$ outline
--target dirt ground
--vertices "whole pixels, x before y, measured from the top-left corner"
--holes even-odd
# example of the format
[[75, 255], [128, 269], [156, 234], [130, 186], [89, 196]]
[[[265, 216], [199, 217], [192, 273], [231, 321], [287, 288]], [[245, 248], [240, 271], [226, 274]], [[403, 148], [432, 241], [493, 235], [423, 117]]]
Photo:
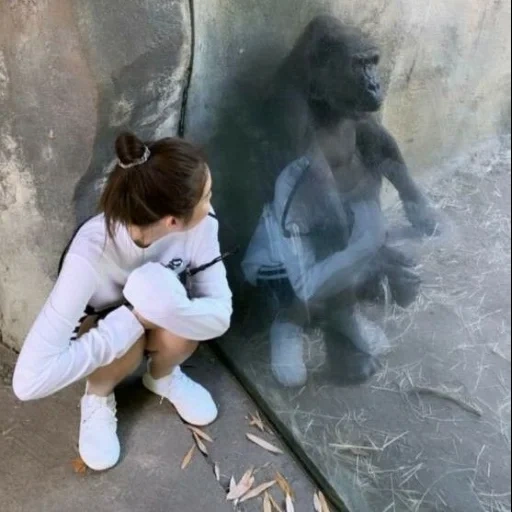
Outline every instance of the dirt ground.
[[406, 311], [390, 305], [366, 306], [367, 312], [384, 326], [393, 346], [382, 360], [382, 368], [369, 382], [355, 386], [332, 385], [323, 378], [325, 357], [321, 335], [310, 333], [308, 341], [308, 364], [310, 378], [305, 388], [293, 392], [276, 385], [269, 370], [267, 332], [243, 333], [224, 344], [226, 352], [243, 376], [247, 378], [277, 421], [286, 426], [293, 442], [349, 509], [359, 512], [503, 512], [511, 510], [510, 478], [511, 424], [511, 312], [511, 231], [511, 195], [510, 144], [506, 141], [498, 147], [490, 145], [431, 174], [425, 185], [444, 218], [441, 236], [425, 239], [411, 237], [398, 204], [389, 210], [390, 227], [396, 244], [418, 255], [423, 284], [419, 300]]

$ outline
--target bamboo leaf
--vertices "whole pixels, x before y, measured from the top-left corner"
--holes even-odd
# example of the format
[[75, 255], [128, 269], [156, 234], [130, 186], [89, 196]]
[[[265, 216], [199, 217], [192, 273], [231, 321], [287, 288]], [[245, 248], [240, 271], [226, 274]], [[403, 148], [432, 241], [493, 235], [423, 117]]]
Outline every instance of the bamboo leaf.
[[184, 470], [188, 467], [191, 462], [196, 449], [196, 447], [194, 444], [184, 458], [181, 467], [181, 469]]
[[196, 433], [193, 433], [193, 436], [199, 450], [206, 456], [208, 456], [208, 451], [206, 446], [201, 439]]
[[314, 508], [315, 512], [323, 512], [322, 509], [322, 505], [319, 496], [317, 492], [315, 492], [314, 497]]
[[275, 481], [271, 481], [260, 485], [247, 493], [243, 497], [240, 501], [240, 503], [256, 498], [265, 492], [276, 484], [276, 482]]
[[280, 506], [275, 500], [271, 494], [269, 494], [269, 498], [273, 507], [276, 512], [283, 512], [282, 508]]
[[321, 512], [330, 512], [330, 508], [326, 499], [324, 495], [320, 490], [318, 493], [319, 500], [322, 508], [321, 507]]
[[263, 421], [259, 412], [258, 411], [253, 415], [251, 414], [249, 418], [250, 422], [250, 426], [253, 426], [257, 428], [262, 432], [264, 433], [265, 431], [265, 427]]
[[264, 497], [263, 506], [263, 512], [273, 512], [272, 509], [272, 504], [268, 492], [266, 492]]
[[199, 428], [188, 425], [187, 427], [191, 432], [195, 434], [201, 439], [207, 442], [212, 443], [214, 442], [212, 438], [209, 435]]
[[282, 455], [283, 451], [275, 446], [264, 440], [252, 434], [248, 433], [247, 437], [250, 441], [264, 449], [272, 453]]
[[289, 495], [294, 499], [295, 499], [295, 494], [289, 483], [286, 479], [281, 473], [277, 472], [276, 475], [276, 482], [283, 492], [284, 496]]
[[244, 475], [238, 484], [237, 483], [233, 489], [231, 489], [227, 497], [227, 501], [237, 501], [250, 491], [254, 484], [255, 480], [253, 474], [255, 469], [249, 469]]

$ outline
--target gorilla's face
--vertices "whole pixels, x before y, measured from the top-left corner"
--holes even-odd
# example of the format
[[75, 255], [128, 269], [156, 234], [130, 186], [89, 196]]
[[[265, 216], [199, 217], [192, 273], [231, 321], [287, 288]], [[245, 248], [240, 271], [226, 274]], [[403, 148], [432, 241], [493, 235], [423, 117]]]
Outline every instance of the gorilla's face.
[[363, 35], [358, 31], [342, 27], [339, 23], [328, 30], [324, 29], [323, 37], [315, 41], [314, 48], [310, 54], [310, 92], [312, 99], [324, 102], [336, 110], [354, 110], [360, 112], [374, 112], [379, 110], [382, 105], [384, 98], [379, 76], [378, 68], [380, 57], [378, 50], [366, 41]]
[[383, 101], [383, 96], [378, 69], [380, 58], [379, 54], [375, 51], [371, 51], [367, 53], [352, 55], [351, 60], [352, 79], [355, 83], [354, 96], [356, 107], [359, 111], [373, 112], [378, 111], [382, 105]]

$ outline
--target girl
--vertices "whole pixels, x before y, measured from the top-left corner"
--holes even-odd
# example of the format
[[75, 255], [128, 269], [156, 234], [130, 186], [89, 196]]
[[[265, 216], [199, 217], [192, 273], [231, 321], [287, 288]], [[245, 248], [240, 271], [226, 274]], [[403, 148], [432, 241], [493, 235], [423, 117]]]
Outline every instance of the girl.
[[79, 451], [85, 463], [94, 470], [105, 470], [114, 466], [120, 458], [120, 446], [117, 434], [115, 387], [138, 368], [145, 351], [149, 353], [147, 373], [143, 377], [143, 385], [154, 393], [169, 400], [186, 422], [199, 426], [208, 425], [217, 418], [217, 409], [209, 392], [181, 372], [180, 367], [196, 350], [199, 342], [221, 336], [228, 330], [232, 312], [232, 299], [224, 266], [219, 257], [218, 223], [211, 211], [212, 179], [208, 166], [195, 147], [183, 140], [170, 138], [144, 144], [135, 135], [125, 133], [116, 140], [117, 165], [110, 175], [100, 201], [101, 214], [89, 220], [80, 228], [63, 255], [59, 277], [51, 294], [29, 333], [19, 357], [13, 380], [14, 393], [22, 400], [42, 399], [87, 376], [85, 394], [81, 401], [81, 417]]

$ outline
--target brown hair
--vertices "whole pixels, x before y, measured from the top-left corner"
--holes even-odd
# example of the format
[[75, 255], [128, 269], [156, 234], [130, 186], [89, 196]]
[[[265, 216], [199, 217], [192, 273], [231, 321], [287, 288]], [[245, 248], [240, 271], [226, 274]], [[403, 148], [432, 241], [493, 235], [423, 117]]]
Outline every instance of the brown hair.
[[140, 227], [148, 226], [167, 216], [173, 216], [187, 222], [192, 218], [194, 210], [201, 200], [207, 180], [207, 166], [202, 154], [198, 148], [180, 138], [167, 138], [152, 142], [144, 143], [131, 133], [123, 133], [117, 139], [115, 145], [118, 162], [108, 179], [100, 200], [99, 210], [104, 213], [108, 235], [113, 238], [116, 224], [133, 225]]

